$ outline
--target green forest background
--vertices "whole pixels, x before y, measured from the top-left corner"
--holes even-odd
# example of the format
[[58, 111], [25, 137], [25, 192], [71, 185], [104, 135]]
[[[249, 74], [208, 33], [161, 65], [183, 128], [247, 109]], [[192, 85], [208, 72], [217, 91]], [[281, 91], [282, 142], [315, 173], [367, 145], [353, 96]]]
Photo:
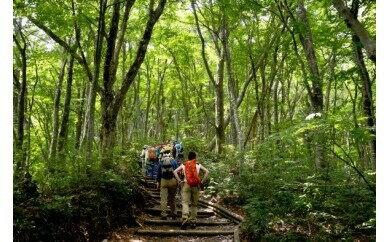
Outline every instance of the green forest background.
[[135, 212], [143, 206], [143, 196], [139, 184], [139, 155], [144, 144], [155, 145], [169, 140], [181, 140], [186, 154], [192, 150], [198, 152], [198, 158], [210, 171], [210, 178], [206, 187], [207, 196], [245, 213], [244, 237], [249, 240], [301, 240], [350, 240], [374, 241], [376, 224], [376, 138], [375, 134], [376, 78], [376, 2], [371, 0], [333, 1], [271, 0], [149, 0], [98, 0], [92, 1], [14, 0], [13, 116], [14, 176], [14, 237], [15, 241], [38, 240], [102, 240], [113, 228], [126, 224], [135, 225]]

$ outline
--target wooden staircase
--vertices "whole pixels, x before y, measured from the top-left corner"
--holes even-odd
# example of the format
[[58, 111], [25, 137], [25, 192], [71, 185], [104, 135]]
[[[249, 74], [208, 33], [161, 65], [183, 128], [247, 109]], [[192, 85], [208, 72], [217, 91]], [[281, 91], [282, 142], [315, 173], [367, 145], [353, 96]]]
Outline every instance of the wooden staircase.
[[229, 211], [226, 209], [201, 199], [199, 199], [197, 220], [196, 224], [196, 228], [188, 228], [185, 230], [179, 229], [182, 222], [181, 217], [181, 202], [177, 199], [176, 203], [178, 219], [172, 220], [168, 217], [168, 220], [162, 220], [160, 216], [161, 211], [160, 206], [160, 192], [156, 188], [156, 182], [147, 178], [144, 178], [145, 189], [151, 199], [149, 206], [144, 209], [144, 214], [138, 221], [141, 227], [134, 231], [138, 235], [146, 236], [146, 239], [141, 241], [159, 241], [158, 238], [162, 241], [239, 241], [239, 224], [243, 221], [242, 217]]

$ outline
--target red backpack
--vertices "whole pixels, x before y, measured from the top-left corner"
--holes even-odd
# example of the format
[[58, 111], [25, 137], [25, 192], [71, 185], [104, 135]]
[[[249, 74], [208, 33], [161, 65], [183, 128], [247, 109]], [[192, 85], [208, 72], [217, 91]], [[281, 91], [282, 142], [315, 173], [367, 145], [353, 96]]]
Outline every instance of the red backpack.
[[196, 165], [197, 164], [195, 158], [194, 160], [190, 160], [185, 162], [184, 164], [185, 168], [185, 175], [187, 184], [191, 187], [196, 187], [196, 186], [201, 184], [201, 181], [198, 175]]

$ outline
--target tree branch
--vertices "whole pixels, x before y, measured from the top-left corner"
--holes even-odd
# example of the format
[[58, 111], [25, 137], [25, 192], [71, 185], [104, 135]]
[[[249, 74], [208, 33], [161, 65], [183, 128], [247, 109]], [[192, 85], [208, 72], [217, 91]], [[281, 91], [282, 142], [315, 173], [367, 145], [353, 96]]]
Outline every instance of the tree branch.
[[149, 18], [147, 23], [142, 37], [139, 43], [136, 56], [126, 75], [121, 87], [113, 102], [113, 112], [116, 113], [118, 112], [125, 96], [130, 86], [133, 82], [142, 63], [145, 57], [147, 50], [147, 48], [151, 38], [154, 26], [158, 20], [162, 13], [166, 4], [167, 0], [160, 0], [158, 5], [156, 9], [152, 11]]

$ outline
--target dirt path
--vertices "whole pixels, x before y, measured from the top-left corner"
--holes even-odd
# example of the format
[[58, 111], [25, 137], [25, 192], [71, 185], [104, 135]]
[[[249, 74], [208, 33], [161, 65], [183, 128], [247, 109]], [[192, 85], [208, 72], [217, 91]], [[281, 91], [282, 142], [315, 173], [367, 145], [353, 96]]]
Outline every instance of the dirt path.
[[149, 179], [145, 179], [143, 184], [148, 195], [148, 203], [143, 211], [136, 219], [140, 226], [137, 228], [124, 226], [111, 233], [105, 241], [171, 241], [200, 241], [204, 242], [221, 241], [239, 241], [239, 235], [238, 224], [242, 221], [241, 217], [217, 205], [212, 204], [206, 201], [202, 200], [202, 192], [200, 195], [199, 208], [198, 210], [197, 225], [195, 229], [188, 228], [185, 230], [180, 230], [181, 220], [181, 201], [179, 193], [176, 195], [176, 199], [178, 218], [174, 220], [168, 218], [168, 220], [161, 220], [160, 213], [160, 197], [159, 190], [157, 190], [155, 182]]

